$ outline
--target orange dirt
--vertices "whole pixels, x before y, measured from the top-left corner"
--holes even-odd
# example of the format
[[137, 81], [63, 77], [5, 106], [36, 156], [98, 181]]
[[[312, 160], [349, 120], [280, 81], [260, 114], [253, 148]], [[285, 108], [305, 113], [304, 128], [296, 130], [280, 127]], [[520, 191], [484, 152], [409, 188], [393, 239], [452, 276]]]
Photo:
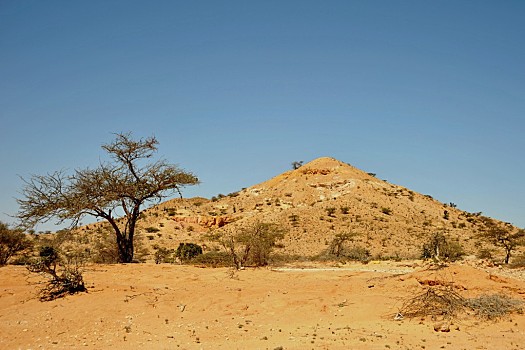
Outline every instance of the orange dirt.
[[505, 293], [523, 301], [525, 294], [525, 282], [521, 279], [492, 273], [471, 266], [456, 264], [441, 270], [430, 270], [421, 262], [372, 262], [368, 265], [350, 264], [339, 266], [308, 266], [277, 269], [247, 269], [231, 275], [230, 270], [161, 264], [91, 265], [86, 269], [85, 278], [89, 292], [49, 302], [40, 302], [35, 294], [39, 277], [29, 276], [24, 267], [10, 266], [0, 268], [0, 349], [277, 349], [422, 349], [521, 349], [525, 340], [525, 315], [512, 315], [497, 322], [479, 320], [465, 314], [446, 326], [447, 333], [437, 320], [404, 319], [398, 322], [393, 319], [403, 301], [427, 288], [428, 280], [455, 284], [459, 293], [467, 297], [488, 293]]

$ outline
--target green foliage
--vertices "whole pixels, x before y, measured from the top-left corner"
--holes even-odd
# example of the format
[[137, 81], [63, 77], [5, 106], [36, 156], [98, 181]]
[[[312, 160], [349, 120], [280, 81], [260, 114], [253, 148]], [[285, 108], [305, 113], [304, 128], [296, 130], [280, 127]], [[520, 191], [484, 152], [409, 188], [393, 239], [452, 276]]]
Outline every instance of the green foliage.
[[340, 208], [342, 214], [346, 214], [345, 215], [349, 213], [350, 209], [349, 207], [345, 206]]
[[336, 211], [336, 208], [334, 207], [328, 207], [330, 208], [326, 208], [326, 211], [328, 216], [333, 217]]
[[297, 170], [298, 169], [303, 165], [303, 161], [295, 161], [291, 163], [292, 167], [293, 170]]
[[392, 210], [391, 209], [386, 207], [382, 207], [381, 210], [382, 213], [386, 215], [390, 215], [392, 214]]
[[7, 264], [10, 258], [16, 254], [25, 251], [31, 247], [31, 242], [28, 238], [26, 234], [19, 230], [15, 230], [11, 229], [4, 223], [0, 221], [0, 266]]
[[340, 257], [345, 255], [345, 243], [349, 241], [352, 241], [353, 239], [357, 234], [350, 232], [346, 232], [344, 233], [339, 233], [335, 235], [328, 249], [328, 254], [332, 256], [339, 257]]
[[214, 251], [210, 251], [197, 256], [193, 259], [193, 263], [198, 264], [214, 267], [226, 267], [232, 265], [232, 259], [230, 254], [226, 252]]
[[175, 256], [184, 262], [187, 261], [194, 259], [197, 256], [202, 254], [203, 252], [202, 247], [196, 244], [192, 243], [180, 243], [175, 253]]
[[525, 245], [525, 230], [515, 228], [509, 224], [499, 224], [495, 221], [483, 216], [482, 221], [484, 225], [479, 236], [483, 239], [499, 247], [502, 247], [505, 251], [505, 257], [504, 261], [506, 265], [509, 263], [512, 252], [520, 246]]
[[422, 251], [422, 258], [430, 258], [434, 260], [439, 261], [443, 259], [450, 261], [455, 261], [461, 259], [464, 254], [465, 254], [459, 242], [449, 240], [443, 233], [437, 232], [431, 235], [427, 242], [423, 244]]
[[165, 263], [172, 263], [176, 260], [173, 257], [174, 250], [162, 247], [161, 247], [156, 250], [156, 251], [154, 255], [154, 259], [156, 264]]
[[355, 246], [350, 248], [346, 251], [344, 256], [348, 259], [357, 261], [365, 263], [369, 262], [371, 258], [371, 254], [369, 250], [363, 247], [359, 246]]

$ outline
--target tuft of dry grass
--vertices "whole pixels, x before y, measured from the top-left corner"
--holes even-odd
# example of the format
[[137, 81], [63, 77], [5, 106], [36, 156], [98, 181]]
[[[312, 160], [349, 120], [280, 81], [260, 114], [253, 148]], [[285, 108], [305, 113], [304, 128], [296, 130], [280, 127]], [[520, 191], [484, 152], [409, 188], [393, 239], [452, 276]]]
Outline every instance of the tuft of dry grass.
[[515, 312], [519, 313], [523, 313], [523, 302], [519, 300], [510, 298], [510, 297], [500, 294], [485, 294], [475, 298], [471, 298], [466, 301], [466, 305], [473, 310], [478, 317], [485, 319], [494, 320]]

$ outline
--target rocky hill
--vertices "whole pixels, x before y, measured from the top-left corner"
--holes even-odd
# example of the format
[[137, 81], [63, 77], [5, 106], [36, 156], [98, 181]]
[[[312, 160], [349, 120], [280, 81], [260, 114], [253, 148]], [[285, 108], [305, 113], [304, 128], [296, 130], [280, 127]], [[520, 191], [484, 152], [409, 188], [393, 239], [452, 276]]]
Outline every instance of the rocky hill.
[[476, 254], [476, 236], [481, 226], [481, 213], [474, 214], [463, 211], [450, 204], [444, 204], [427, 195], [419, 194], [404, 187], [381, 180], [346, 163], [328, 157], [317, 159], [294, 170], [288, 171], [264, 182], [227, 195], [219, 195], [210, 199], [200, 198], [174, 199], [145, 210], [140, 225], [143, 239], [151, 246], [176, 247], [179, 242], [193, 242], [213, 246], [213, 242], [207, 241], [207, 234], [216, 230], [233, 230], [256, 221], [280, 223], [288, 232], [280, 245], [280, 253], [312, 256], [321, 252], [329, 245], [336, 233], [352, 232], [358, 234], [353, 244], [366, 248], [376, 257], [393, 257], [408, 258], [419, 257], [423, 243], [435, 232], [442, 232], [451, 239], [459, 241], [468, 252]]

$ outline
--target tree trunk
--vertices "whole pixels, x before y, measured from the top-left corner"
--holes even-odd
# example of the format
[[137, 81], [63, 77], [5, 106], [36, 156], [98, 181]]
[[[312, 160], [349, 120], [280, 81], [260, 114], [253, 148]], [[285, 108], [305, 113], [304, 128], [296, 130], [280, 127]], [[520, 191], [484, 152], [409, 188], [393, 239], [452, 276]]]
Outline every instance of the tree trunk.
[[511, 254], [511, 250], [506, 250], [505, 263], [505, 264], [509, 264]]
[[122, 263], [131, 263], [133, 260], [134, 251], [133, 246], [133, 239], [131, 238], [122, 237], [121, 239], [117, 239], [118, 250], [119, 254], [119, 262]]

